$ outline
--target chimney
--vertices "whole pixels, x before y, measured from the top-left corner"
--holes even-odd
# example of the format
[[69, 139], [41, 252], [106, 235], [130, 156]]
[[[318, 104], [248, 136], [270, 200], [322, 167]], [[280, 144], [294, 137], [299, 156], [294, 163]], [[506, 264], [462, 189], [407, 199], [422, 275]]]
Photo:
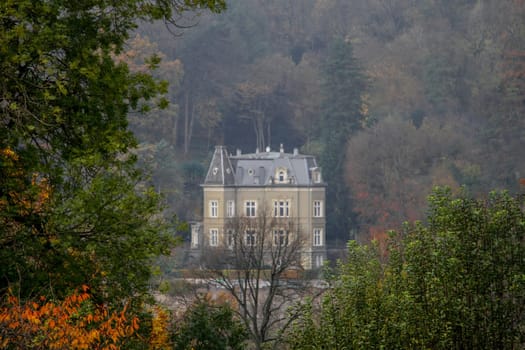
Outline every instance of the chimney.
[[298, 148], [294, 148], [293, 150], [293, 154], [294, 156], [298, 156], [299, 154]]
[[283, 154], [284, 152], [284, 147], [282, 143], [280, 145], [280, 153]]
[[269, 153], [271, 150], [270, 146], [267, 146], [266, 148], [266, 152]]
[[241, 149], [237, 148], [239, 149], [236, 149], [236, 155], [239, 156], [242, 154]]
[[257, 146], [256, 151], [256, 152], [254, 153], [259, 154], [259, 149]]

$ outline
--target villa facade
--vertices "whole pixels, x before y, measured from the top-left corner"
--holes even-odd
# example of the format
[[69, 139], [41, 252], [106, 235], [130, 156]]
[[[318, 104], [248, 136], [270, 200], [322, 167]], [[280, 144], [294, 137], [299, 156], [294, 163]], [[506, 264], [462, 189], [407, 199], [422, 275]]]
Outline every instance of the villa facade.
[[[229, 154], [225, 146], [216, 146], [205, 180], [203, 184], [203, 221], [192, 226], [191, 249], [195, 251], [232, 246], [230, 225], [233, 220], [257, 219], [264, 215], [270, 217], [275, 222], [286, 222], [294, 227], [294, 233], [300, 236], [301, 247], [300, 252], [302, 269], [313, 269], [321, 267], [326, 259], [326, 235], [325, 194], [326, 184], [322, 179], [321, 171], [314, 156], [301, 154], [295, 149], [290, 153], [285, 153], [282, 144], [279, 151], [271, 151], [269, 147], [263, 153], [258, 150], [254, 153], [243, 154], [238, 149], [235, 155]], [[248, 230], [241, 233], [245, 244], [257, 244], [257, 232]], [[281, 227], [274, 227], [274, 244], [283, 244], [285, 232]]]

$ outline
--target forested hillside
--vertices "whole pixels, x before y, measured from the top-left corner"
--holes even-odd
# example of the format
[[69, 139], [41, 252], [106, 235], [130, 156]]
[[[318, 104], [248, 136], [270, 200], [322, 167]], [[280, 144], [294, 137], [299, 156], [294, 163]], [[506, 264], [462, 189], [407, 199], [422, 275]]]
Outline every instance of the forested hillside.
[[329, 236], [344, 241], [355, 231], [363, 238], [381, 235], [389, 228], [398, 227], [402, 221], [423, 218], [426, 196], [434, 185], [465, 186], [475, 194], [494, 188], [506, 188], [513, 192], [519, 190], [519, 178], [524, 177], [523, 148], [524, 141], [525, 1], [349, 0], [235, 0], [228, 3], [229, 9], [221, 16], [203, 15], [190, 20], [187, 25], [199, 24], [189, 30], [180, 29], [175, 37], [166, 31], [162, 23], [142, 24], [129, 47], [133, 52], [155, 49], [164, 56], [161, 77], [170, 81], [170, 107], [162, 112], [152, 111], [148, 118], [132, 119], [132, 128], [142, 141], [141, 148], [154, 170], [156, 187], [167, 192], [172, 209], [186, 220], [200, 216], [199, 188], [213, 144], [226, 144], [233, 152], [237, 147], [249, 152], [269, 145], [274, 149], [282, 142], [286, 148], [300, 147], [302, 152], [318, 155], [328, 185]]
[[[121, 1], [7, 0], [0, 2], [0, 348], [13, 349], [340, 349], [409, 348], [454, 349], [524, 349], [525, 277], [525, 166], [523, 154], [525, 135], [525, 0], [131, 0]], [[185, 221], [202, 218], [201, 185], [215, 144], [252, 153], [257, 148], [299, 147], [302, 153], [316, 155], [328, 184], [326, 204], [328, 246], [347, 247], [345, 258], [311, 272], [302, 269], [302, 237], [281, 221], [255, 217], [256, 202], [248, 200], [254, 214], [246, 220], [233, 220], [227, 244], [204, 257], [196, 270], [177, 268], [187, 256], [174, 250], [186, 228], [172, 214]], [[325, 250], [323, 232], [314, 227], [312, 246]], [[321, 217], [323, 201], [313, 198], [313, 217]], [[288, 201], [283, 201], [281, 214], [273, 217], [288, 218]], [[218, 210], [218, 201], [212, 200], [209, 207]]]

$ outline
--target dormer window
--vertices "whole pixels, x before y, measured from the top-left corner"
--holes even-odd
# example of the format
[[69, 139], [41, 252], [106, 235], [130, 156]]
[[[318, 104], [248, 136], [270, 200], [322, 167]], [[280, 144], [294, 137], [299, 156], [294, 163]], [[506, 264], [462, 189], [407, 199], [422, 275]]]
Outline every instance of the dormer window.
[[311, 168], [311, 174], [313, 183], [320, 183], [322, 182], [321, 177], [321, 172], [319, 168]]
[[287, 183], [288, 181], [288, 172], [286, 168], [277, 168], [275, 172], [275, 183], [279, 184], [282, 183]]
[[285, 172], [282, 170], [281, 169], [278, 173], [278, 181], [280, 182], [284, 182], [285, 176]]

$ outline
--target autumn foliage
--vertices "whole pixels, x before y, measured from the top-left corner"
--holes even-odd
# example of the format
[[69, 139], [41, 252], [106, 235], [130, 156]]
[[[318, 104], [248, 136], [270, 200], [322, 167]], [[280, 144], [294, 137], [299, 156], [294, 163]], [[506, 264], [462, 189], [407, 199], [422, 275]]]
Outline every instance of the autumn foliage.
[[152, 327], [151, 333], [149, 339], [149, 348], [157, 350], [171, 349], [172, 345], [169, 338], [170, 316], [169, 312], [163, 308], [159, 306], [155, 306], [153, 310]]
[[[31, 181], [26, 181], [26, 175], [23, 162], [18, 154], [9, 148], [0, 148], [0, 173], [3, 178], [2, 186], [7, 188], [6, 192], [0, 200], [0, 209], [5, 210], [7, 206], [16, 207], [18, 212], [17, 214], [21, 217], [41, 212], [44, 205], [49, 199], [51, 189], [47, 180], [36, 173], [31, 174]], [[7, 178], [11, 182], [7, 185]]]
[[133, 335], [139, 328], [138, 318], [126, 315], [127, 307], [125, 306], [121, 312], [111, 312], [104, 306], [94, 304], [87, 286], [83, 286], [81, 291], [71, 295], [61, 302], [49, 301], [43, 297], [38, 301], [23, 303], [16, 297], [10, 294], [0, 307], [0, 348], [61, 349], [118, 349], [123, 340]]

